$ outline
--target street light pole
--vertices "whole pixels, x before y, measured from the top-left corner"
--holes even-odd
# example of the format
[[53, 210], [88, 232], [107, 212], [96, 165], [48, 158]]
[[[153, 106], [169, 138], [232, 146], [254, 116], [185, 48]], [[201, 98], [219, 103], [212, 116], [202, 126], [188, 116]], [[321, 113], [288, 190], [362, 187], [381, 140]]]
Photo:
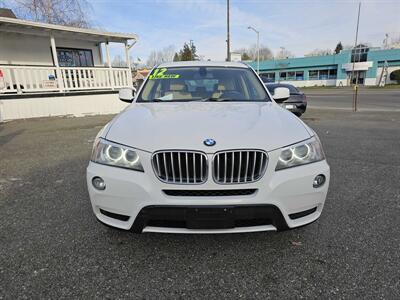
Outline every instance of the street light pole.
[[260, 55], [259, 40], [259, 33], [257, 30], [257, 72], [259, 75], [259, 61]]
[[248, 28], [249, 30], [253, 30], [257, 35], [257, 72], [259, 75], [259, 59], [260, 55], [259, 42], [259, 31], [254, 28], [250, 26]]

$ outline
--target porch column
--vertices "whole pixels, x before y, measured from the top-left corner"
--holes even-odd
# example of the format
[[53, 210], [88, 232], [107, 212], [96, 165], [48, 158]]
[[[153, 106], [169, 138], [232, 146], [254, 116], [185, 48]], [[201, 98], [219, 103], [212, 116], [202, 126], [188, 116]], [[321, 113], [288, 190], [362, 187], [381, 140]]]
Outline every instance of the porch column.
[[54, 63], [54, 64], [56, 68], [56, 73], [58, 84], [59, 92], [62, 92], [63, 90], [63, 86], [62, 73], [59, 66], [58, 58], [56, 49], [55, 40], [53, 35], [51, 35], [50, 38], [51, 47]]
[[108, 40], [105, 44], [105, 48], [106, 52], [107, 63], [109, 70], [110, 85], [112, 90], [114, 90], [114, 79], [112, 69], [110, 57], [109, 50], [109, 44]]
[[128, 86], [131, 87], [133, 86], [132, 74], [131, 65], [129, 54], [129, 50], [130, 48], [127, 41], [125, 41], [125, 47], [126, 61], [128, 69]]

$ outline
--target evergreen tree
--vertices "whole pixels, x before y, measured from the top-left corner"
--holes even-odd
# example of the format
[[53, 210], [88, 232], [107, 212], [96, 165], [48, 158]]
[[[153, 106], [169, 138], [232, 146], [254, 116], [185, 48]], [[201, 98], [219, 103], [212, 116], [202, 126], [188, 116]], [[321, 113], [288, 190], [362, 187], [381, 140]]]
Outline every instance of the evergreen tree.
[[183, 47], [184, 48], [179, 51], [179, 55], [178, 55], [181, 61], [191, 61], [196, 60], [198, 59], [198, 55], [196, 54], [196, 50], [197, 51], [195, 46], [193, 43], [191, 44], [184, 43]]
[[334, 49], [335, 54], [339, 54], [342, 49], [343, 51], [343, 46], [341, 42], [339, 42], [336, 46], [335, 51]]
[[179, 54], [177, 53], [176, 52], [173, 58], [174, 63], [176, 61], [180, 61], [181, 60]]
[[251, 60], [251, 58], [245, 51], [241, 56], [241, 60], [244, 61]]

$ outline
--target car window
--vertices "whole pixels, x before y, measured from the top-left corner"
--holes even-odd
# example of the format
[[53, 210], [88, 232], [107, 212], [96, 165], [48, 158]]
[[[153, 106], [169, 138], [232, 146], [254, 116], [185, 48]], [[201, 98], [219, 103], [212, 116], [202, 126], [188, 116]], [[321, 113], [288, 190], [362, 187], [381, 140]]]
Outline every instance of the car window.
[[137, 99], [137, 102], [148, 102], [163, 101], [167, 102], [178, 101], [271, 101], [262, 84], [251, 69], [243, 68], [209, 67], [176, 67], [174, 68], [157, 68], [152, 71], [141, 92]]

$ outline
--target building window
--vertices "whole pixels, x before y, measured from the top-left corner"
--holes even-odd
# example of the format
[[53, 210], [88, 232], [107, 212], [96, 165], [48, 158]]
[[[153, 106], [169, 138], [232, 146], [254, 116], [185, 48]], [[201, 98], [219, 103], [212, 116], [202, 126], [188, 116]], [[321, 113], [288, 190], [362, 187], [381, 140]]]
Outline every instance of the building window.
[[320, 80], [324, 80], [328, 79], [329, 70], [319, 70], [319, 74], [318, 79]]
[[60, 67], [90, 67], [94, 66], [92, 51], [93, 50], [87, 49], [81, 49], [61, 48], [57, 48], [57, 55]]
[[309, 73], [309, 79], [312, 80], [318, 80], [318, 70], [310, 70]]
[[271, 72], [267, 73], [260, 73], [260, 76], [263, 80], [264, 78], [266, 82], [275, 82], [275, 72]]
[[287, 80], [295, 80], [295, 72], [287, 72]]
[[309, 79], [312, 80], [319, 80], [336, 79], [337, 77], [337, 70], [335, 69], [326, 69], [322, 70], [310, 70], [309, 73]]
[[368, 46], [361, 44], [352, 49], [351, 56], [351, 62], [363, 62], [367, 61], [368, 54], [369, 48]]
[[304, 71], [296, 71], [296, 80], [304, 80]]
[[280, 76], [279, 74], [280, 80], [296, 81], [299, 80], [304, 80], [304, 71], [292, 71], [288, 72], [280, 72]]
[[330, 69], [329, 72], [329, 79], [337, 79], [337, 69]]

